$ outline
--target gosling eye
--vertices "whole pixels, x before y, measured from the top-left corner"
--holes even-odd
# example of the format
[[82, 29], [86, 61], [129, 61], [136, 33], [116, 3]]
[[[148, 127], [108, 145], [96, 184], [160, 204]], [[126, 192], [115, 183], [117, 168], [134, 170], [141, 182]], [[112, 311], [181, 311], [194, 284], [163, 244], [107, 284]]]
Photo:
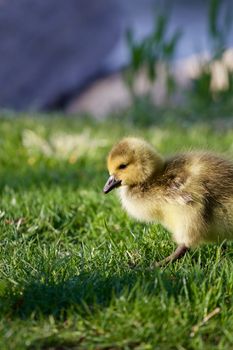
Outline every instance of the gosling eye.
[[121, 169], [125, 169], [126, 168], [128, 164], [120, 164], [118, 168]]

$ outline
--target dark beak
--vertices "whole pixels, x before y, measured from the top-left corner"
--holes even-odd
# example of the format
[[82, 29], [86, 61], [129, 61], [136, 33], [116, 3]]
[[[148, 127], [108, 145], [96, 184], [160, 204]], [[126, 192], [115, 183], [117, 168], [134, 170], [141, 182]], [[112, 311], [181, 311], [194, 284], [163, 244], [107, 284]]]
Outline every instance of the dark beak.
[[121, 180], [117, 180], [113, 175], [111, 175], [105, 185], [103, 189], [103, 191], [106, 195], [109, 192], [113, 189], [119, 186], [120, 186], [121, 182]]

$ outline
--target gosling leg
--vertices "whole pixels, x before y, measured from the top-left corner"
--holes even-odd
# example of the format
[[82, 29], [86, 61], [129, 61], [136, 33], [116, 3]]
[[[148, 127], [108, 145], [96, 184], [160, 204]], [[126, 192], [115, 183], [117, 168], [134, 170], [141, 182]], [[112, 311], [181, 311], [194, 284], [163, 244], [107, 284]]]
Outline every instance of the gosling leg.
[[157, 267], [165, 265], [170, 262], [174, 262], [174, 261], [179, 259], [184, 256], [189, 249], [189, 248], [184, 245], [186, 244], [181, 244], [183, 245], [179, 245], [173, 253], [164, 259], [158, 262], [156, 262], [154, 266]]

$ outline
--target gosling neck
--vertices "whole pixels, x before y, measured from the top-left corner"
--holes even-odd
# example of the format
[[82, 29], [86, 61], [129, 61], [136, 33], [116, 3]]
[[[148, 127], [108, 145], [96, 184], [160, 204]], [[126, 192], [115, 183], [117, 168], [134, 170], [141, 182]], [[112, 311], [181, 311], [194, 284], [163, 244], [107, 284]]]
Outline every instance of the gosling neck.
[[126, 184], [126, 189], [127, 187], [130, 192], [130, 190], [135, 191], [133, 190], [145, 191], [151, 188], [152, 185], [160, 181], [158, 180], [163, 176], [165, 169], [165, 162], [162, 161], [159, 167], [157, 162], [157, 166], [152, 169], [151, 170], [147, 175], [143, 177], [143, 180], [133, 184], [127, 185]]

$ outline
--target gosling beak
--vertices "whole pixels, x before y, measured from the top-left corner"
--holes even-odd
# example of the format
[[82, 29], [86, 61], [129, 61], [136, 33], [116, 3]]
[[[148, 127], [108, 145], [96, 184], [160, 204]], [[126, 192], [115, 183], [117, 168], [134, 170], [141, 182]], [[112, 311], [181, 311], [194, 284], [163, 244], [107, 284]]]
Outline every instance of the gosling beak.
[[112, 190], [113, 189], [119, 186], [120, 186], [121, 182], [121, 180], [117, 180], [112, 174], [107, 181], [103, 189], [103, 192], [106, 194]]

